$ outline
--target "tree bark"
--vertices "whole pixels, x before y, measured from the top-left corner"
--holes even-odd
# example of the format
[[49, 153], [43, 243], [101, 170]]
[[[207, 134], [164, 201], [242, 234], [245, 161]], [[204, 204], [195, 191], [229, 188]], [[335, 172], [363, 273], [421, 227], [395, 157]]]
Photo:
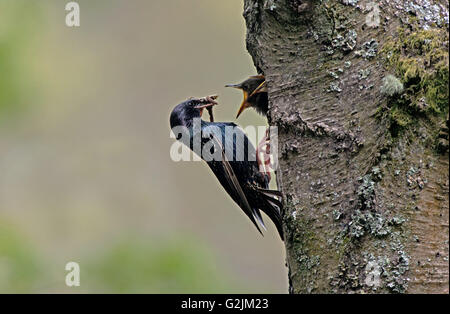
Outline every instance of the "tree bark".
[[413, 1], [385, 0], [376, 2], [360, 0], [244, 0], [244, 13], [247, 29], [247, 48], [259, 73], [265, 74], [269, 93], [269, 124], [278, 126], [279, 167], [277, 174], [278, 185], [284, 194], [284, 224], [291, 293], [449, 293], [449, 241], [448, 70], [448, 1]]

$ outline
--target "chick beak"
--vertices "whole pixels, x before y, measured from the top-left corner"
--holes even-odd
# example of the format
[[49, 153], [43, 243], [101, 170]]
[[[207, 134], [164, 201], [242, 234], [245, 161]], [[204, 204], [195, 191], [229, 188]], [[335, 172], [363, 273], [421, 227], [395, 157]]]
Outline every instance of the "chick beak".
[[250, 106], [251, 105], [247, 102], [248, 96], [248, 91], [247, 93], [244, 89], [243, 92], [243, 101], [238, 111], [236, 118], [237, 119], [244, 110]]
[[242, 89], [241, 84], [228, 84], [224, 86], [226, 87], [230, 87], [240, 89]]

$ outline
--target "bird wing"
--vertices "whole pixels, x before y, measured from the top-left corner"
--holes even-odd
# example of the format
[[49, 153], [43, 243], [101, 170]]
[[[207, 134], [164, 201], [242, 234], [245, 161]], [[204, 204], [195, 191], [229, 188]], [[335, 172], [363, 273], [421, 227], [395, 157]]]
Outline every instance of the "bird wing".
[[224, 168], [226, 173], [226, 177], [230, 185], [232, 186], [239, 196], [243, 210], [247, 213], [251, 213], [253, 219], [251, 219], [260, 233], [262, 233], [258, 225], [255, 220], [257, 220], [264, 230], [266, 230], [265, 226], [260, 213], [256, 210], [252, 209], [238, 180], [227, 158], [224, 150], [222, 148], [222, 155]]
[[[231, 127], [236, 137], [242, 138], [244, 141], [243, 145], [237, 145], [237, 143], [233, 143], [232, 149], [234, 150], [233, 157], [233, 161], [237, 159], [239, 156], [243, 156], [245, 161], [252, 163], [257, 161], [256, 150], [252, 144], [243, 130], [239, 126], [232, 122], [218, 122], [213, 124], [208, 123], [207, 125], [202, 128], [202, 133], [206, 136], [210, 136], [212, 133], [215, 137], [218, 145], [220, 145], [223, 150], [224, 148], [222, 144], [226, 139], [220, 142], [218, 139], [223, 139], [224, 136], [223, 129], [227, 127]], [[242, 168], [250, 166], [247, 163], [233, 162], [234, 169], [245, 170]], [[226, 149], [229, 148], [227, 144]]]
[[266, 228], [260, 213], [258, 209], [253, 209], [250, 205], [239, 181], [226, 155], [224, 147], [221, 142], [218, 138], [218, 134], [214, 134], [214, 129], [210, 134], [207, 127], [203, 129], [204, 134], [209, 134], [210, 139], [214, 141], [214, 145], [221, 153], [221, 163], [223, 167], [226, 179], [230, 188], [238, 198], [238, 203], [244, 212], [250, 219], [260, 233], [262, 233], [260, 226], [266, 231]]
[[[251, 170], [251, 167], [256, 167], [256, 161], [238, 162], [236, 161], [230, 162], [227, 157], [224, 147], [219, 139], [223, 137], [223, 128], [218, 129], [207, 126], [201, 131], [212, 140], [215, 148], [221, 151], [221, 155], [220, 168], [223, 168], [223, 177], [227, 178], [224, 187], [245, 213], [256, 227], [262, 235], [259, 225], [266, 230], [260, 211], [261, 210], [268, 215], [275, 225], [282, 240], [284, 240], [284, 234], [282, 226], [282, 217], [281, 213], [283, 206], [281, 200], [282, 192], [274, 190], [269, 190], [267, 183], [263, 183], [255, 180], [254, 173], [255, 169]], [[235, 123], [215, 123], [214, 125], [237, 127], [236, 133], [243, 132]], [[244, 144], [248, 151], [244, 148], [245, 153], [254, 153], [254, 148], [250, 142]], [[244, 149], [239, 145], [235, 145], [234, 150], [238, 157], [239, 150]], [[247, 178], [251, 181], [244, 181], [246, 175], [251, 175]], [[243, 187], [241, 182], [246, 182], [247, 186]], [[246, 173], [248, 170], [250, 174]]]

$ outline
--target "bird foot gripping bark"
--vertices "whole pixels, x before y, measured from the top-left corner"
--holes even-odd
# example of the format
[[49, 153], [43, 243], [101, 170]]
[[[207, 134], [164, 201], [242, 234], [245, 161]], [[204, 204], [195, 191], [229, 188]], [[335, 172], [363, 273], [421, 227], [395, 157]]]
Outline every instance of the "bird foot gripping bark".
[[[271, 175], [270, 173], [273, 168], [272, 167], [270, 152], [270, 140], [269, 129], [267, 129], [265, 135], [258, 145], [257, 149], [256, 150], [256, 154], [260, 172], [261, 172], [267, 177], [268, 181], [268, 183], [271, 179]], [[261, 153], [263, 157], [261, 159]]]

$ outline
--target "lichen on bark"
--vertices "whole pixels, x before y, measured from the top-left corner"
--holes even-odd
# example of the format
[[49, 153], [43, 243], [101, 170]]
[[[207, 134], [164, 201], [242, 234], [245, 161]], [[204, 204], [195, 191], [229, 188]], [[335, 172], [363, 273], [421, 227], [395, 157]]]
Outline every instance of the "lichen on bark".
[[[448, 48], [448, 6], [436, 1], [391, 1], [245, 0], [244, 12], [247, 28], [247, 48], [258, 72], [265, 74], [269, 92], [269, 123], [279, 126], [280, 167], [277, 173], [277, 182], [284, 195], [287, 260], [292, 293], [336, 292], [361, 293], [448, 292], [448, 104]], [[383, 86], [389, 74], [391, 83], [399, 86]], [[387, 87], [396, 92], [385, 93]]]

